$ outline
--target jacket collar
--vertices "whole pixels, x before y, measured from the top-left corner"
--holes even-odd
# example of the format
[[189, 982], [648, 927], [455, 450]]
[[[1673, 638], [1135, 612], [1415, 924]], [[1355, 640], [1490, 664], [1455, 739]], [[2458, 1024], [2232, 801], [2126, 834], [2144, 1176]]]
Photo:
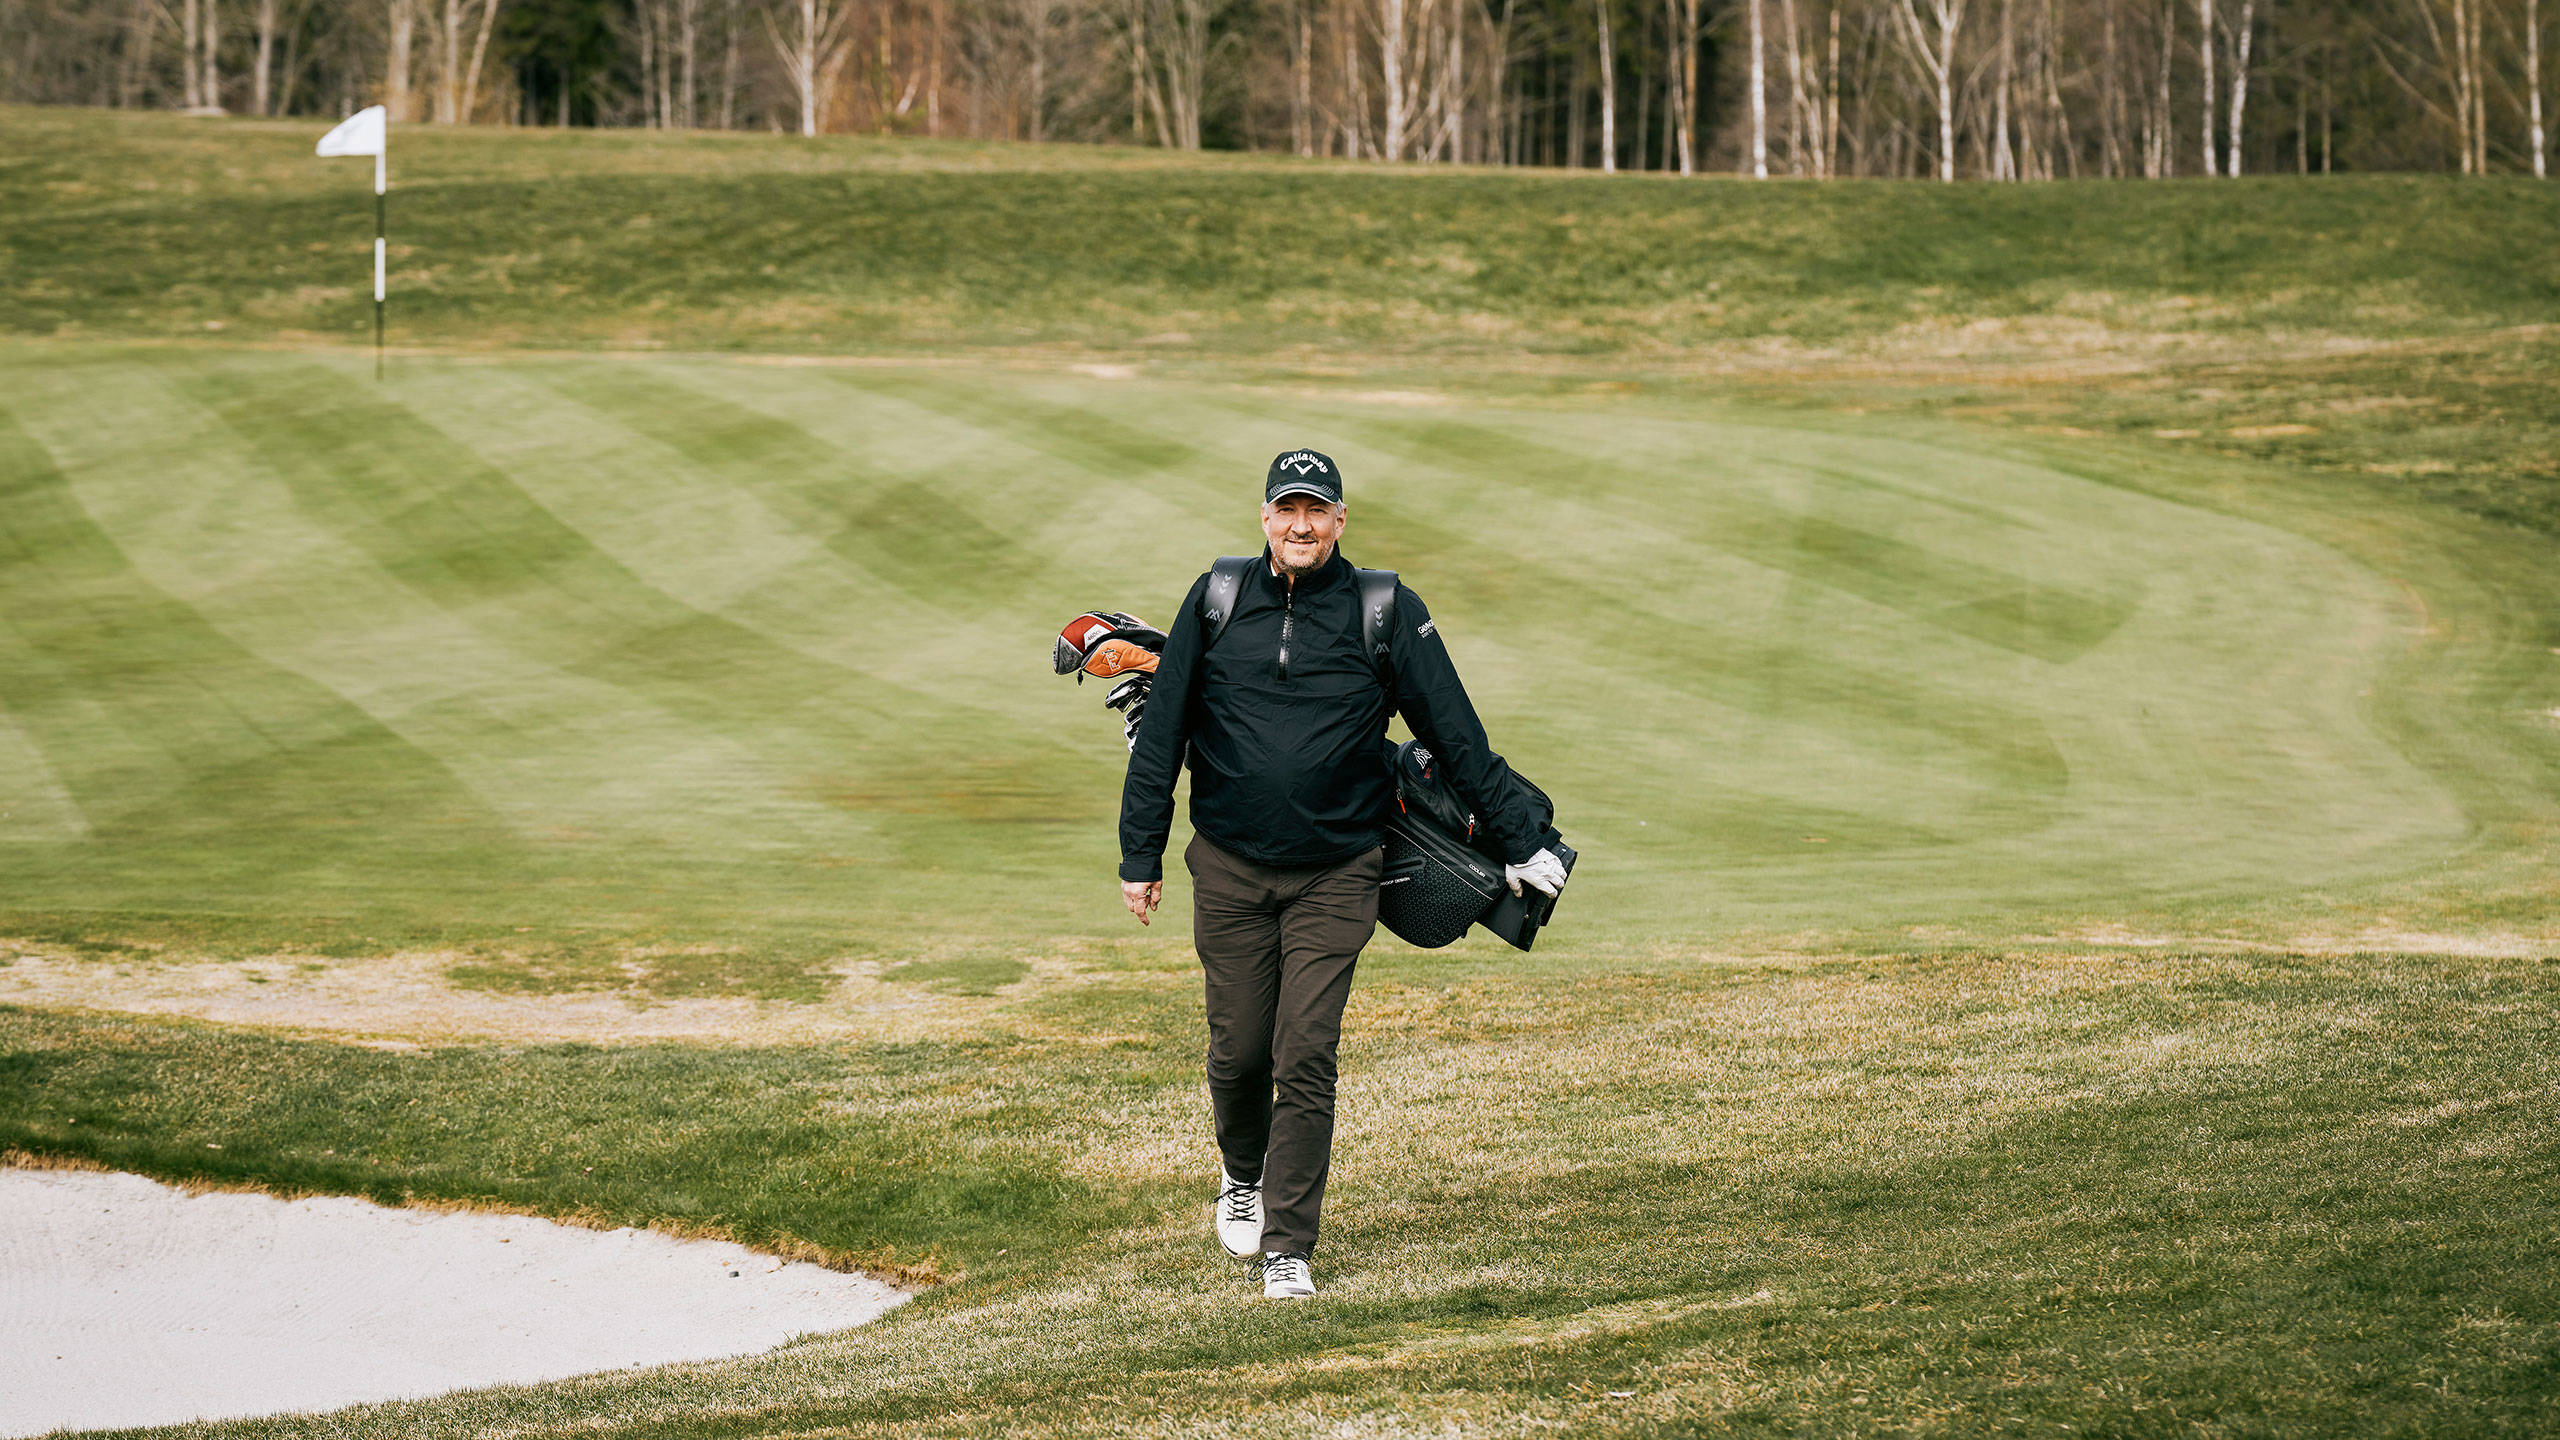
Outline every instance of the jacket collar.
[[[1353, 568], [1337, 547], [1325, 564], [1305, 579], [1297, 592], [1301, 597], [1323, 593], [1348, 581]], [[1271, 549], [1267, 542], [1261, 554], [1261, 562], [1253, 568], [1262, 583], [1276, 596], [1289, 592], [1288, 582], [1274, 572]]]

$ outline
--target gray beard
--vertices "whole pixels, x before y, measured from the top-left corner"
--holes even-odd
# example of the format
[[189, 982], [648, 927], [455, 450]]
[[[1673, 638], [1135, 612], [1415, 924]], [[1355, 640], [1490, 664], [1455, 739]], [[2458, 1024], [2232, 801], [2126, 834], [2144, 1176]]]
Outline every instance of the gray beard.
[[1332, 553], [1329, 549], [1322, 557], [1301, 568], [1292, 567], [1281, 559], [1279, 548], [1275, 544], [1272, 554], [1272, 564], [1275, 572], [1281, 576], [1292, 580], [1310, 575], [1330, 560]]

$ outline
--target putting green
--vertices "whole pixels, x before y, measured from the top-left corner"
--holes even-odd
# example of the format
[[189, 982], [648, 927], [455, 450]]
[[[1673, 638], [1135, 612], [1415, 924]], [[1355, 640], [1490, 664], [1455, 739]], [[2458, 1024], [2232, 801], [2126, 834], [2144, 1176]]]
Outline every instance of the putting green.
[[1254, 485], [1275, 448], [1315, 444], [1347, 466], [1355, 561], [1398, 568], [1433, 605], [1498, 747], [1554, 794], [1588, 865], [1560, 948], [1634, 946], [1748, 930], [2059, 918], [2274, 896], [2404, 874], [2437, 861], [2468, 833], [2462, 807], [2375, 727], [2373, 692], [2421, 619], [2412, 592], [2301, 535], [2146, 494], [2142, 475], [2055, 468], [1943, 429], [1560, 402], [1359, 398], [979, 369], [540, 358], [405, 360], [377, 387], [353, 355], [17, 346], [0, 365], [0, 837], [15, 920], [106, 932], [141, 915], [256, 924], [313, 915], [373, 937], [802, 936], [816, 943], [1122, 932], [1110, 883], [1121, 746], [1098, 692], [1046, 674], [1046, 637], [1080, 607], [1126, 607], [1160, 623], [1209, 556], [1255, 546]]

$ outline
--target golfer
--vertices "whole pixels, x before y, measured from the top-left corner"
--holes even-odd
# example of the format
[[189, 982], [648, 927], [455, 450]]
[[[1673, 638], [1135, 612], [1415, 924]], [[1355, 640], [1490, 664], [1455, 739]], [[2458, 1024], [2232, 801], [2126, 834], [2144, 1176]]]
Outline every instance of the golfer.
[[1382, 861], [1380, 819], [1393, 795], [1382, 743], [1391, 712], [1400, 713], [1500, 843], [1512, 892], [1526, 883], [1553, 895], [1567, 878], [1559, 857], [1539, 847], [1540, 828], [1486, 737], [1423, 601], [1399, 585], [1385, 685], [1363, 642], [1356, 573], [1337, 550], [1348, 516], [1339, 468], [1324, 454], [1295, 449], [1269, 466], [1261, 510], [1266, 545], [1212, 644], [1201, 612], [1210, 576], [1195, 583], [1170, 631], [1125, 777], [1120, 831], [1123, 902], [1143, 924], [1159, 904], [1176, 775], [1189, 758], [1195, 943], [1204, 971], [1209, 1040], [1206, 1075], [1223, 1169], [1214, 1230], [1230, 1255], [1259, 1256], [1266, 1297], [1307, 1297], [1330, 1161], [1340, 1025], [1358, 956], [1376, 928]]

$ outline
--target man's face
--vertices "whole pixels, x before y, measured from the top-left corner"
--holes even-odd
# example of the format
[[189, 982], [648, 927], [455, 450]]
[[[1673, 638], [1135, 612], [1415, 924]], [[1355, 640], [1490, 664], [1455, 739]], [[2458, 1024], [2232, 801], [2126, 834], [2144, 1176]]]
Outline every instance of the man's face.
[[1263, 525], [1277, 568], [1292, 577], [1310, 574], [1331, 559], [1347, 520], [1347, 506], [1327, 502], [1301, 491], [1265, 503], [1262, 512]]

